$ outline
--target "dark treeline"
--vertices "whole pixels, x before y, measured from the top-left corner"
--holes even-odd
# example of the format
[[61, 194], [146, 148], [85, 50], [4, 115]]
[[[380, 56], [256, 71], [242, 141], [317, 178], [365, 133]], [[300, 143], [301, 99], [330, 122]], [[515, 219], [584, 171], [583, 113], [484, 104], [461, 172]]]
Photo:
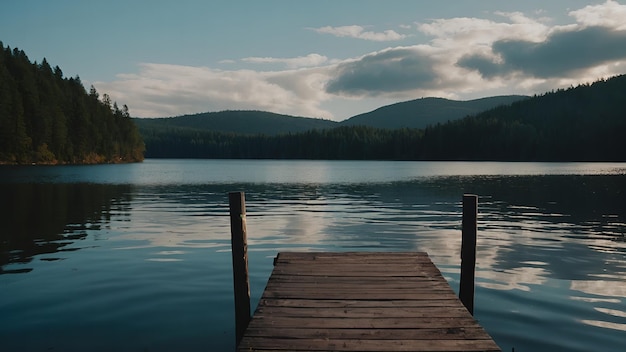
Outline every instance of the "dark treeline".
[[7, 47], [0, 43], [0, 163], [46, 163], [50, 164], [65, 163], [94, 163], [139, 161], [143, 159], [144, 144], [133, 121], [130, 117], [126, 104], [121, 109], [105, 93], [101, 100], [94, 87], [87, 93], [78, 76], [66, 79], [58, 66], [52, 68], [45, 58], [39, 63], [35, 62], [31, 63], [24, 51]]
[[145, 157], [172, 158], [233, 158], [256, 159], [349, 159], [357, 160], [364, 159], [415, 159], [423, 131], [416, 129], [385, 130], [362, 126], [346, 126], [332, 129], [314, 130], [301, 133], [279, 135], [275, 136], [230, 134], [217, 132], [182, 129], [170, 129], [142, 131], [147, 148]]
[[177, 158], [258, 158], [315, 159], [442, 160], [563, 161], [626, 161], [626, 74], [611, 79], [547, 93], [486, 111], [477, 115], [421, 129], [405, 129], [391, 130], [360, 126], [350, 126], [274, 136], [258, 135], [242, 135], [173, 127], [142, 128], [141, 132], [146, 143], [146, 157]]
[[609, 79], [551, 92], [513, 103], [509, 106], [501, 106], [473, 116], [425, 130], [422, 158], [433, 159], [497, 160], [528, 161], [626, 161], [626, 74]]

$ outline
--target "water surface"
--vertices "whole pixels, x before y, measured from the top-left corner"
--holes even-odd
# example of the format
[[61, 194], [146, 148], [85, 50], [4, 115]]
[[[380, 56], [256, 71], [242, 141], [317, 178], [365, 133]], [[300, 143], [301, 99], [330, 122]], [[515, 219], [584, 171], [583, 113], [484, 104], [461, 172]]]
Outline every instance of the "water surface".
[[272, 268], [272, 259], [278, 251], [427, 251], [454, 289], [458, 289], [462, 193], [479, 194], [479, 228], [475, 316], [505, 351], [621, 351], [625, 349], [626, 321], [626, 163], [529, 163], [193, 160], [147, 160], [143, 163], [122, 165], [0, 167], [0, 340], [7, 351], [172, 351], [223, 351], [234, 349], [234, 319], [227, 192], [245, 190], [248, 215], [249, 254], [253, 305], [258, 301]]

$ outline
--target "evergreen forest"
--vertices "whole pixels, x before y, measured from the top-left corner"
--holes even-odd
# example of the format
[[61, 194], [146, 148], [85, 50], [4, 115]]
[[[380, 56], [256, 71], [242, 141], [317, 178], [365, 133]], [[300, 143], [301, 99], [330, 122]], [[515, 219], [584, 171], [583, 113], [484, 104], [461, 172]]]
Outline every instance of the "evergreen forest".
[[626, 74], [608, 79], [550, 92], [496, 107], [475, 115], [444, 123], [440, 123], [421, 129], [414, 128], [386, 129], [360, 125], [318, 129], [276, 135], [231, 133], [180, 126], [157, 124], [139, 124], [140, 131], [146, 143], [146, 157], [163, 158], [262, 158], [296, 159], [456, 160], [533, 161], [626, 161]]
[[65, 78], [59, 66], [52, 68], [45, 58], [39, 63], [30, 61], [24, 51], [15, 48], [5, 47], [0, 41], [0, 164], [25, 164], [29, 163], [48, 164], [72, 164], [134, 162], [143, 160], [144, 144], [136, 126], [130, 116], [128, 107], [124, 105], [120, 108], [106, 93], [100, 97], [94, 86], [87, 92], [79, 77]]

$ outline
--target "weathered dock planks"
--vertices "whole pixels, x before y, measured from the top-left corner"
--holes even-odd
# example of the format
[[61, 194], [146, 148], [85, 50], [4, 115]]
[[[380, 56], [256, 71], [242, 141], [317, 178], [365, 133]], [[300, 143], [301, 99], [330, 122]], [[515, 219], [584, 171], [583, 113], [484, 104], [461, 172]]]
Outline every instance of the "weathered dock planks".
[[300, 253], [282, 252], [277, 255], [274, 269], [257, 308], [238, 346], [238, 351], [501, 351], [496, 344], [462, 304], [426, 253], [410, 252], [390, 252]]

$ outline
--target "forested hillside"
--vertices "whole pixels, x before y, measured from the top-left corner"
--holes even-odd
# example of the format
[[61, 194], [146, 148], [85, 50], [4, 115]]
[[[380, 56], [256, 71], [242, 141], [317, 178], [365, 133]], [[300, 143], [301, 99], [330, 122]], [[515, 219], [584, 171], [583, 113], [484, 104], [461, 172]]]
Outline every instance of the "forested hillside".
[[64, 78], [61, 69], [57, 66], [52, 68], [45, 58], [39, 63], [35, 62], [31, 63], [24, 51], [7, 47], [0, 43], [0, 163], [42, 163], [46, 164], [130, 162], [143, 160], [144, 144], [130, 116], [126, 104], [121, 108], [104, 93], [101, 99], [93, 86], [88, 94], [78, 76], [73, 78]]
[[465, 101], [452, 100], [441, 98], [425, 98], [388, 105], [366, 113], [357, 115], [344, 121], [338, 122], [314, 118], [298, 117], [261, 111], [229, 111], [211, 112], [165, 118], [138, 118], [134, 120], [143, 134], [159, 134], [165, 131], [194, 130], [250, 135], [261, 134], [269, 136], [333, 128], [344, 126], [365, 126], [386, 129], [411, 128], [422, 128], [439, 123], [443, 123], [479, 113], [497, 106], [509, 104], [529, 97], [513, 95], [514, 96], [498, 96]]
[[167, 118], [138, 118], [134, 120], [142, 131], [155, 131], [159, 133], [165, 130], [195, 130], [242, 134], [262, 134], [270, 136], [287, 133], [302, 132], [314, 129], [334, 128], [338, 126], [337, 122], [313, 118], [298, 117], [261, 111], [223, 111], [219, 112], [211, 112]]
[[476, 115], [422, 129], [400, 129], [392, 130], [361, 126], [347, 126], [331, 129], [313, 130], [301, 133], [288, 133], [275, 136], [259, 135], [245, 135], [186, 129], [177, 129], [154, 131], [144, 136], [147, 146], [146, 157], [199, 158], [277, 158], [300, 159], [378, 159], [401, 160], [499, 160], [522, 161], [626, 161], [626, 75], [544, 94], [515, 102], [511, 105], [498, 107]]
[[420, 157], [425, 159], [508, 160], [585, 161], [626, 161], [626, 79], [626, 74], [609, 79], [559, 90], [514, 103], [510, 106], [498, 107], [474, 116], [425, 130], [422, 150]]
[[528, 98], [527, 96], [512, 95], [510, 96], [499, 96], [477, 99], [466, 101], [462, 101], [431, 97], [402, 102], [382, 107], [372, 111], [354, 116], [340, 123], [343, 126], [363, 125], [378, 128], [392, 129], [403, 128], [423, 128], [440, 123], [444, 123], [462, 118], [470, 115], [474, 115], [498, 106], [507, 105], [520, 100]]

